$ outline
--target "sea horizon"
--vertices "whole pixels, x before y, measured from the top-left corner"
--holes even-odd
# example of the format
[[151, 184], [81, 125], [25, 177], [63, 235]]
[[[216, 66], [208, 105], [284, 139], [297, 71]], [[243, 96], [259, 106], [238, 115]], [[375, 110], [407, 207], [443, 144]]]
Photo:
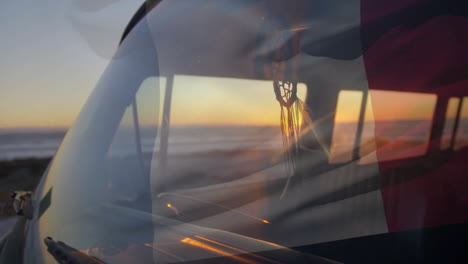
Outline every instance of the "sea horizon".
[[[248, 147], [254, 142], [258, 145], [267, 139], [270, 143], [261, 145], [274, 148], [282, 145], [279, 125], [201, 125], [180, 124], [171, 126], [171, 132], [169, 140], [170, 150], [177, 153], [218, 150], [233, 150], [237, 148]], [[4, 161], [22, 159], [49, 158], [54, 156], [69, 128], [65, 127], [22, 127], [20, 128], [0, 128], [0, 161]], [[374, 121], [386, 128], [379, 132], [379, 137], [385, 137], [391, 140], [400, 137], [404, 137], [423, 141], [427, 140], [427, 136], [424, 132], [430, 128], [431, 120], [400, 120], [396, 122], [392, 120]], [[152, 134], [144, 131], [155, 128], [142, 126], [141, 131], [144, 152], [150, 152], [155, 138], [150, 138]], [[369, 121], [364, 125], [363, 140], [371, 138], [374, 134], [373, 126], [365, 126], [373, 121]], [[424, 122], [423, 129], [409, 135], [407, 132], [414, 128], [413, 124]], [[356, 126], [356, 122], [338, 122], [335, 127], [340, 127], [347, 131], [346, 126]], [[383, 125], [393, 123], [392, 130]], [[257, 129], [264, 129], [260, 134]]]

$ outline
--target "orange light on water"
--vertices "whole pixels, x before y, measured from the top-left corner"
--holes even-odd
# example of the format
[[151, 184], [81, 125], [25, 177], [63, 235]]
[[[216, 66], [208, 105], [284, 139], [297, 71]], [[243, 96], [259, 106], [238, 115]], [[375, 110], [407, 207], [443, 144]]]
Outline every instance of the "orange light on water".
[[153, 249], [154, 249], [154, 250], [171, 257], [176, 259], [180, 261], [184, 261], [184, 259], [180, 258], [180, 257], [169, 252], [160, 248], [158, 248], [148, 243], [145, 243], [144, 245]]
[[171, 204], [172, 203], [168, 203], [166, 204], [167, 208], [171, 209], [176, 215], [179, 215], [179, 213], [178, 209]]
[[240, 262], [246, 263], [249, 264], [257, 264], [258, 262], [244, 258], [234, 255], [233, 254], [223, 250], [214, 247], [202, 242], [187, 237], [183, 239], [182, 238], [181, 242], [196, 247], [215, 253], [219, 255], [229, 257]]
[[253, 253], [248, 252], [244, 250], [239, 249], [225, 244], [220, 242], [215, 241], [201, 236], [196, 235], [195, 237], [209, 242], [214, 244], [222, 246], [238, 252], [244, 254], [248, 255], [252, 257], [266, 261], [269, 263], [283, 264], [280, 262], [278, 262], [262, 256], [257, 255]]
[[[268, 224], [270, 223], [268, 220], [262, 219], [252, 215], [246, 213], [240, 210], [236, 210], [236, 209], [224, 206], [221, 204], [215, 203], [208, 201], [203, 200], [190, 196], [180, 194], [172, 193], [162, 193], [158, 195], [158, 197], [162, 197], [170, 195], [173, 196], [186, 198], [192, 200], [203, 203], [212, 205], [235, 212], [246, 217]], [[165, 205], [178, 214], [179, 214], [179, 212], [176, 207], [169, 203]]]

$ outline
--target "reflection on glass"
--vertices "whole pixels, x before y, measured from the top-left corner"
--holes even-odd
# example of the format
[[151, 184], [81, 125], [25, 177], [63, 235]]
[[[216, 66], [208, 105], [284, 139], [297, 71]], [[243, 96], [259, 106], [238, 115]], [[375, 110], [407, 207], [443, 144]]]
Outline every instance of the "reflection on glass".
[[460, 116], [458, 128], [456, 134], [456, 138], [454, 148], [456, 150], [458, 150], [464, 147], [468, 146], [468, 97], [464, 97], [462, 102], [462, 106]]
[[[433, 113], [437, 97], [431, 94], [370, 90], [370, 97], [372, 101], [372, 114], [370, 114], [370, 108], [366, 113], [360, 153], [361, 157], [365, 157], [365, 155], [376, 151], [376, 156], [379, 161], [383, 161], [399, 159], [424, 155], [427, 151], [432, 120]], [[368, 159], [360, 161], [363, 163], [371, 163], [373, 159]]]
[[356, 134], [358, 126], [362, 98], [363, 96], [361, 91], [348, 91], [344, 90], [339, 93], [335, 117], [335, 122], [332, 141], [332, 145], [330, 149], [329, 163], [335, 163], [346, 162], [351, 160], [353, 156], [353, 152]]
[[441, 142], [441, 149], [448, 149], [450, 146], [453, 134], [453, 130], [455, 125], [455, 120], [457, 113], [458, 107], [461, 99], [453, 97], [455, 98], [450, 98], [448, 104], [445, 118], [445, 122]]

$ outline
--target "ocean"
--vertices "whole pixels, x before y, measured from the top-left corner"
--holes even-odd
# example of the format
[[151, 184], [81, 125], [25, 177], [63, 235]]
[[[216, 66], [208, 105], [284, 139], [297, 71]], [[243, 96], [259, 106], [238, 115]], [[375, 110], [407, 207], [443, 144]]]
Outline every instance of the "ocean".
[[0, 129], [0, 160], [7, 160], [31, 158], [46, 158], [51, 157], [55, 154], [63, 139], [66, 133], [67, 129]]
[[[248, 126], [226, 126], [222, 127], [172, 127], [169, 139], [169, 153], [184, 153], [246, 149], [255, 149], [276, 150], [282, 148], [282, 141], [280, 129], [276, 126], [264, 126], [260, 127]], [[56, 152], [68, 129], [0, 129], [0, 160], [7, 160], [31, 158], [43, 158], [52, 157]], [[405, 121], [393, 122], [385, 121], [376, 123], [375, 127], [369, 123], [365, 123], [362, 135], [362, 142], [373, 138], [376, 133], [378, 138], [390, 141], [401, 140], [427, 142], [431, 121], [418, 121]], [[354, 142], [356, 123], [341, 123], [335, 127], [334, 143], [341, 148], [348, 146]], [[151, 152], [154, 144], [154, 133], [149, 132], [150, 128], [141, 128], [143, 152]], [[457, 140], [464, 143], [468, 140], [468, 123], [465, 118], [460, 125]], [[130, 139], [135, 138], [124, 134], [129, 133], [124, 131], [120, 135], [130, 143]], [[120, 151], [125, 152], [126, 144], [117, 144], [121, 147]], [[449, 127], [453, 123], [447, 123]]]

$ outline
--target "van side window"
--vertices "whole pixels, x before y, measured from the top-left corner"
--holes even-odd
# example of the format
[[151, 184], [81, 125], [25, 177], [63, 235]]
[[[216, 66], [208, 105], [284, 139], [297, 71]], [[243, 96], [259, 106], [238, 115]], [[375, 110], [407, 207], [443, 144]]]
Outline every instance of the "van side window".
[[441, 141], [441, 149], [444, 150], [450, 148], [453, 135], [458, 108], [460, 103], [460, 99], [455, 97], [453, 97], [449, 99], [449, 100], [446, 113], [444, 126], [443, 133]]
[[335, 117], [332, 144], [330, 149], [329, 162], [332, 163], [339, 163], [351, 161], [353, 157], [354, 144], [355, 142], [358, 126], [361, 107], [361, 103], [363, 99], [363, 92], [357, 91], [344, 90], [339, 92]]
[[372, 106], [369, 106], [366, 112], [365, 122], [362, 135], [360, 150], [361, 163], [370, 163], [378, 161], [386, 161], [420, 156], [425, 154], [428, 148], [430, 132], [434, 110], [437, 98], [434, 94], [371, 90], [368, 100], [372, 100]]
[[[434, 94], [415, 93], [375, 90], [369, 90], [365, 99], [362, 91], [354, 91], [344, 90], [339, 93], [335, 116], [333, 136], [329, 159], [329, 163], [344, 163], [352, 160], [357, 146], [361, 165], [381, 161], [386, 161], [424, 155], [427, 151], [433, 114], [437, 98]], [[360, 112], [364, 110], [364, 120], [359, 120]], [[359, 122], [363, 122], [362, 127], [362, 132], [358, 132]], [[366, 100], [365, 104], [361, 104], [362, 100]], [[360, 141], [356, 141], [356, 137], [360, 137]]]
[[457, 127], [455, 142], [454, 149], [457, 150], [462, 148], [468, 146], [468, 97], [464, 97], [461, 103], [462, 103], [461, 112], [460, 114], [458, 128]]

